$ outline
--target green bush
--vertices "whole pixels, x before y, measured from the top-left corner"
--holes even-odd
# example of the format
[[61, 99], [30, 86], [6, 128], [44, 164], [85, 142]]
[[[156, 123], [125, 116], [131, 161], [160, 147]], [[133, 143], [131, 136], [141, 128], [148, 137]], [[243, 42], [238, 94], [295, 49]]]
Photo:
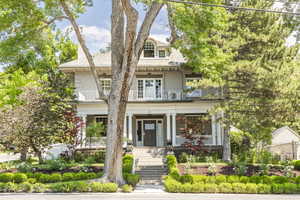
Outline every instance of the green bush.
[[40, 174], [38, 181], [41, 183], [50, 183], [51, 182], [50, 179], [51, 179], [49, 174], [42, 174], [41, 176]]
[[17, 166], [18, 171], [23, 173], [30, 172], [31, 172], [33, 167], [31, 163], [25, 162], [23, 162], [18, 165]]
[[232, 193], [233, 191], [233, 189], [232, 184], [228, 183], [220, 183], [222, 184], [218, 185], [218, 192], [223, 193]]
[[257, 193], [262, 194], [270, 194], [271, 192], [271, 185], [267, 184], [257, 184]]
[[18, 185], [14, 183], [10, 182], [6, 182], [8, 183], [0, 183], [0, 192], [18, 192]]
[[216, 177], [214, 176], [207, 176], [206, 183], [216, 183]]
[[28, 181], [27, 180], [27, 176], [25, 174], [21, 173], [15, 173], [13, 176], [12, 181], [15, 183], [20, 183]]
[[133, 187], [130, 185], [126, 184], [121, 187], [122, 191], [122, 192], [129, 193], [133, 191]]
[[192, 183], [191, 189], [192, 187], [192, 191], [190, 192], [195, 193], [203, 193], [204, 191], [204, 184], [202, 183], [194, 183], [193, 185]]
[[88, 187], [86, 182], [63, 182], [61, 183], [55, 183], [50, 185], [50, 190], [53, 192], [62, 192], [67, 193], [72, 192], [83, 191]]
[[294, 194], [298, 193], [298, 188], [296, 184], [288, 183], [284, 183], [286, 184], [283, 184], [284, 189], [284, 193], [289, 194]]
[[295, 170], [299, 170], [300, 172], [300, 160], [297, 160], [293, 162], [294, 168]]
[[232, 192], [235, 193], [245, 193], [246, 191], [246, 184], [242, 183], [232, 183]]
[[61, 174], [57, 173], [54, 173], [50, 175], [50, 183], [61, 182], [62, 180], [62, 178]]
[[32, 188], [33, 192], [38, 193], [43, 193], [47, 190], [47, 186], [43, 184], [39, 183], [37, 183], [33, 185]]
[[177, 168], [177, 161], [175, 156], [173, 155], [169, 155], [166, 157], [167, 163], [167, 165], [169, 173], [171, 172], [169, 171], [173, 168]]
[[176, 180], [180, 181], [180, 178], [179, 169], [174, 167], [170, 169], [169, 174], [169, 175], [175, 179]]
[[271, 186], [271, 190], [273, 194], [283, 194], [284, 192], [284, 188], [283, 184], [272, 184]]
[[57, 159], [53, 160], [47, 160], [45, 164], [46, 165], [43, 165], [42, 169], [53, 171], [60, 171], [64, 170], [68, 168], [68, 166], [66, 162], [66, 161], [60, 159]]
[[96, 163], [96, 160], [94, 156], [88, 156], [84, 161], [85, 164], [92, 164]]
[[249, 182], [252, 183], [256, 183], [257, 184], [262, 183], [262, 177], [258, 176], [252, 176], [250, 177], [249, 178]]
[[184, 184], [187, 183], [193, 183], [193, 177], [191, 175], [187, 174], [183, 175], [180, 177], [180, 182]]
[[122, 167], [123, 173], [132, 173], [134, 159], [132, 155], [128, 155], [128, 154], [124, 156], [123, 159], [123, 163]]
[[104, 163], [105, 159], [105, 151], [97, 151], [94, 156], [95, 156], [95, 161], [98, 163]]
[[124, 178], [127, 183], [128, 184], [134, 187], [135, 187], [140, 180], [140, 175], [138, 174], [124, 174]]
[[218, 185], [214, 184], [205, 184], [204, 187], [204, 192], [207, 193], [217, 193], [218, 191]]
[[116, 184], [112, 183], [103, 183], [105, 184], [95, 182], [90, 185], [92, 192], [116, 192], [118, 190], [118, 186]]
[[227, 178], [227, 182], [230, 183], [239, 183], [240, 181], [239, 176], [228, 176]]
[[257, 184], [253, 183], [247, 183], [246, 186], [246, 193], [252, 194], [256, 194], [257, 192]]
[[167, 176], [167, 177], [164, 182], [165, 190], [168, 192], [176, 193], [181, 191], [182, 185], [182, 184], [174, 179], [170, 176]]
[[280, 176], [273, 176], [272, 178], [272, 182], [276, 184], [282, 184], [287, 183], [289, 178], [288, 177]]
[[300, 184], [300, 176], [299, 176], [295, 178], [295, 182], [296, 184]]
[[216, 184], [225, 183], [227, 182], [226, 176], [222, 175], [219, 175], [215, 177], [215, 182]]
[[74, 182], [74, 190], [77, 192], [89, 192], [90, 190], [89, 184], [85, 183], [87, 182], [79, 181], [81, 182]]
[[262, 176], [262, 183], [265, 184], [272, 184], [272, 177], [268, 176]]
[[70, 181], [74, 180], [74, 176], [75, 178], [74, 173], [68, 172], [66, 174], [65, 172], [62, 176], [62, 180], [65, 181]]
[[192, 184], [190, 183], [184, 183], [186, 184], [182, 184], [181, 188], [182, 186], [181, 192], [184, 193], [191, 193], [192, 191]]
[[249, 182], [249, 177], [245, 176], [241, 176], [240, 179], [240, 183], [244, 183], [245, 184]]
[[28, 178], [28, 182], [31, 184], [34, 184], [38, 181], [34, 178]]
[[193, 183], [206, 183], [207, 181], [208, 176], [200, 175], [192, 175], [193, 179]]
[[11, 182], [13, 180], [14, 174], [12, 173], [1, 173], [0, 176], [0, 182], [5, 182], [3, 183]]
[[24, 182], [18, 185], [18, 192], [32, 192], [33, 189], [33, 185], [27, 182]]
[[187, 163], [188, 159], [188, 157], [189, 157], [187, 153], [184, 152], [180, 154], [178, 158], [178, 162], [181, 163]]

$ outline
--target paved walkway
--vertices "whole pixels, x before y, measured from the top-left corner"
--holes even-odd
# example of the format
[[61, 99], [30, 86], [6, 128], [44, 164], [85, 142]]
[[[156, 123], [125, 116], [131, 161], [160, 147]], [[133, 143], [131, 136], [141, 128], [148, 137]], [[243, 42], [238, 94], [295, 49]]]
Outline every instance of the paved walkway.
[[2, 162], [14, 160], [18, 160], [20, 157], [20, 155], [19, 154], [7, 153], [0, 153], [0, 162]]
[[141, 194], [135, 193], [115, 193], [111, 194], [0, 194], [0, 200], [100, 200], [98, 199], [105, 200], [300, 200], [300, 195], [249, 195], [227, 194], [187, 194], [153, 193], [145, 193]]

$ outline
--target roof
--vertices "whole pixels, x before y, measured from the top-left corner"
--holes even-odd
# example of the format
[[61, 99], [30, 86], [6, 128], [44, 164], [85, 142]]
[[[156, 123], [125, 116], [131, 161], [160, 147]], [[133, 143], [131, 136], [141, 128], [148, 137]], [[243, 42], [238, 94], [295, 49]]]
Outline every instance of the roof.
[[294, 130], [287, 126], [283, 126], [285, 127], [280, 127], [282, 128], [276, 129], [276, 130], [272, 132], [272, 135], [273, 137], [281, 133], [283, 133], [287, 131], [293, 134], [299, 138], [300, 140], [300, 137], [297, 132], [294, 131]]
[[[171, 48], [170, 49], [170, 56], [163, 58], [145, 58], [141, 57], [138, 64], [138, 67], [167, 67], [178, 66], [186, 62], [186, 61], [182, 55], [177, 49]], [[108, 69], [111, 65], [111, 52], [108, 52], [104, 53], [97, 53], [93, 56], [96, 67], [108, 67]], [[89, 65], [85, 56], [80, 56], [80, 52], [78, 58], [79, 59], [68, 62], [61, 65], [60, 66], [61, 69], [74, 68], [85, 68], [89, 67]], [[158, 41], [151, 38], [148, 39], [156, 42], [156, 46], [159, 47], [169, 47], [169, 44]]]

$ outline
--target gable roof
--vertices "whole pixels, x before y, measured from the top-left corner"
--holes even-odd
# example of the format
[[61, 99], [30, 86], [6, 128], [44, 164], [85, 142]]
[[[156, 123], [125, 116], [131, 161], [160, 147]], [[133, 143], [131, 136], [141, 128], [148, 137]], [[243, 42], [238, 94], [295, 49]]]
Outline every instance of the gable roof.
[[[147, 58], [141, 57], [138, 63], [138, 67], [167, 67], [180, 66], [181, 64], [186, 62], [186, 61], [182, 55], [177, 49], [171, 48], [170, 49], [170, 54], [168, 57], [162, 58]], [[96, 67], [108, 67], [108, 69], [111, 65], [111, 51], [104, 53], [97, 53], [93, 56]], [[62, 64], [60, 66], [61, 69], [76, 68], [88, 68], [89, 66], [87, 59], [83, 56], [79, 56], [77, 60], [73, 60], [73, 61]], [[151, 38], [148, 39], [155, 42], [158, 48], [159, 47], [167, 47], [170, 45]]]
[[282, 133], [286, 132], [287, 131], [293, 134], [300, 139], [300, 137], [294, 130], [287, 126], [283, 126], [285, 127], [282, 127], [278, 129], [276, 129], [276, 130], [272, 132], [272, 137], [274, 137], [279, 134]]

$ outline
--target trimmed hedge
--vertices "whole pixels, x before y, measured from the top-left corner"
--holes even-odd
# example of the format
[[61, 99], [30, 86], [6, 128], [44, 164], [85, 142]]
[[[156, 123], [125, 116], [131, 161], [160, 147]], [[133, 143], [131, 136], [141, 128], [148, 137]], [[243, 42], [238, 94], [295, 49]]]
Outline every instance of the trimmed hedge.
[[167, 192], [178, 193], [230, 193], [253, 194], [300, 194], [300, 185], [291, 183], [278, 184], [274, 184], [268, 185], [270, 184], [242, 183], [223, 183], [219, 184], [211, 183], [199, 183], [201, 182], [195, 183], [181, 183], [169, 176], [164, 180], [164, 185]]

